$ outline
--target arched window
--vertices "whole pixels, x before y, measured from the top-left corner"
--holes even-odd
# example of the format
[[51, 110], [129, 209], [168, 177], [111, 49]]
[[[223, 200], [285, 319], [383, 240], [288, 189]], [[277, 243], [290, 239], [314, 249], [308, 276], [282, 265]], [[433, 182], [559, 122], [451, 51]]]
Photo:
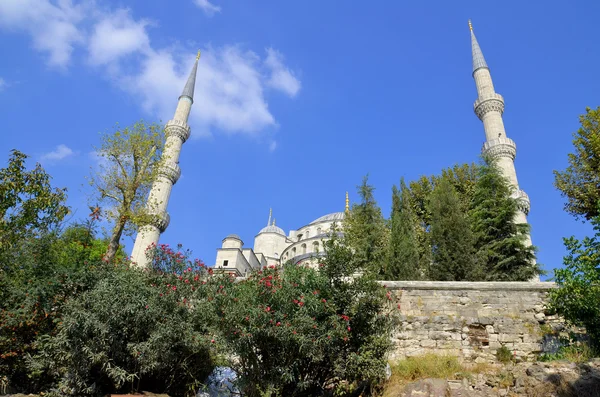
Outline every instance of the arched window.
[[323, 230], [319, 227], [317, 230], [317, 235], [321, 235], [322, 231]]
[[317, 241], [316, 240], [313, 244], [313, 252], [319, 252], [319, 242]]
[[302, 254], [306, 254], [307, 248], [306, 244], [302, 244], [301, 247]]
[[293, 247], [292, 250], [292, 256], [296, 256], [296, 247]]
[[306, 230], [305, 234], [305, 238], [307, 238], [308, 240], [310, 233], [310, 231], [308, 230]]
[[297, 235], [297, 239], [298, 241], [302, 240], [302, 236], [304, 235], [300, 234], [299, 234]]

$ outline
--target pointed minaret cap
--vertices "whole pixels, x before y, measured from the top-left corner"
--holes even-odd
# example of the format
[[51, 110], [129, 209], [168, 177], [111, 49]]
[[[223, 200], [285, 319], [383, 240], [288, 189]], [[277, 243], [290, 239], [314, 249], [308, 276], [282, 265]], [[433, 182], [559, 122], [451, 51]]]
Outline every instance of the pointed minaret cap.
[[474, 33], [472, 25], [471, 20], [468, 21], [471, 35], [472, 54], [473, 62], [473, 74], [477, 70], [481, 68], [487, 68], [489, 69], [485, 60]]
[[271, 225], [272, 213], [272, 208], [270, 208], [268, 221], [267, 226], [270, 226]]
[[195, 87], [197, 70], [198, 63], [200, 56], [200, 51], [198, 51], [195, 62], [192, 69], [182, 93], [179, 99], [186, 97], [190, 99], [193, 104], [193, 99]]

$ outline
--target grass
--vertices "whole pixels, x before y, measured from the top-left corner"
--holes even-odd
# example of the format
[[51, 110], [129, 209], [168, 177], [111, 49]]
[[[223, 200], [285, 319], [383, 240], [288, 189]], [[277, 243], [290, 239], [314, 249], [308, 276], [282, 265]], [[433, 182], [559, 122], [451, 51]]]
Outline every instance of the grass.
[[510, 350], [506, 347], [504, 346], [499, 347], [496, 352], [496, 357], [498, 361], [504, 364], [506, 364], [512, 361], [513, 359], [513, 355]]
[[539, 357], [539, 361], [547, 361], [566, 360], [570, 362], [577, 363], [582, 363], [587, 361], [597, 356], [594, 351], [591, 347], [588, 342], [577, 342], [570, 345], [560, 347], [556, 353], [549, 353], [543, 354]]
[[408, 358], [397, 362], [391, 365], [392, 369], [392, 376], [386, 383], [380, 396], [383, 397], [393, 397], [398, 396], [406, 384], [420, 379], [431, 378], [456, 379], [470, 378], [475, 374], [487, 372], [491, 370], [489, 365], [485, 364], [477, 364], [473, 366], [468, 366], [460, 362], [457, 357], [451, 356], [444, 356], [432, 354], [427, 354], [422, 356]]

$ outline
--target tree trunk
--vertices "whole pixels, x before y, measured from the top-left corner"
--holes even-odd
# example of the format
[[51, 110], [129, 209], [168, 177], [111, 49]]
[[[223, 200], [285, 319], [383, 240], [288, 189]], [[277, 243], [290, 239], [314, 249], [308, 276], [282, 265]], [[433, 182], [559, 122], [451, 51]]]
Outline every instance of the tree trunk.
[[105, 261], [108, 263], [112, 262], [118, 250], [120, 244], [120, 240], [127, 220], [124, 216], [121, 216], [118, 221], [113, 230], [107, 250], [107, 251], [103, 259]]

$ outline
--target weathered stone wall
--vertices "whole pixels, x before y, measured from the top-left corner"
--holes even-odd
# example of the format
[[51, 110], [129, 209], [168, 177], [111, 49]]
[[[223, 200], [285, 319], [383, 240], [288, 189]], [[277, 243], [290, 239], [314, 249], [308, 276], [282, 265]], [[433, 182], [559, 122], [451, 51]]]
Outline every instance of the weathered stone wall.
[[548, 291], [555, 287], [554, 283], [546, 282], [430, 282], [399, 281], [401, 282], [382, 282], [391, 293], [393, 306], [400, 312], [400, 324], [393, 336], [394, 348], [391, 359], [395, 359], [429, 353], [453, 355], [478, 362], [493, 360], [497, 349], [504, 345], [519, 359], [529, 358], [543, 349], [544, 331], [541, 326], [558, 320], [546, 316], [544, 312]]

